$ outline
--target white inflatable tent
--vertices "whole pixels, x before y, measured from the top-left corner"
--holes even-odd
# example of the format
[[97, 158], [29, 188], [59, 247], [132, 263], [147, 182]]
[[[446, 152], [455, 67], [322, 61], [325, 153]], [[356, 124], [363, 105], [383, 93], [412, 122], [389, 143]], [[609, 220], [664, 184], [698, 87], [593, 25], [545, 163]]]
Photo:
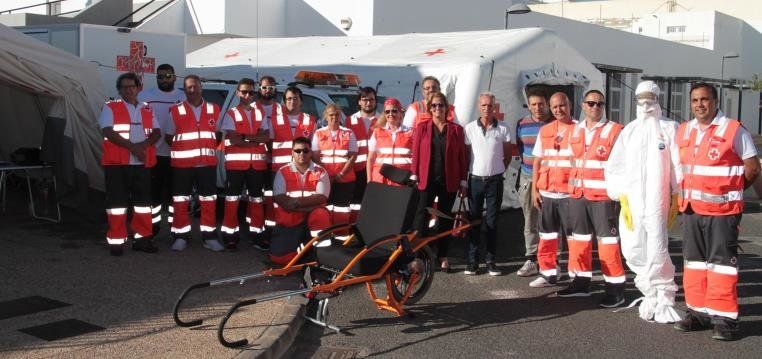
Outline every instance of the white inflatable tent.
[[103, 173], [99, 163], [100, 159], [102, 138], [97, 123], [97, 117], [104, 102], [106, 95], [95, 65], [8, 27], [0, 25], [0, 113], [0, 160], [9, 161], [11, 152], [20, 147], [42, 148], [42, 160], [53, 164], [59, 184], [86, 191], [87, 187], [103, 190]]
[[[232, 38], [224, 39], [187, 54], [186, 61], [187, 73], [195, 73], [207, 79], [237, 80], [243, 77], [257, 78], [266, 74], [274, 76], [279, 83], [290, 83], [298, 70], [311, 70], [359, 75], [362, 86], [377, 87], [380, 96], [397, 97], [404, 104], [420, 99], [420, 78], [429, 75], [435, 76], [440, 80], [443, 90], [454, 105], [458, 119], [463, 125], [478, 118], [477, 100], [479, 92], [490, 91], [495, 94], [504, 118], [513, 129], [517, 120], [527, 114], [525, 88], [532, 85], [566, 86], [573, 91], [573, 102], [578, 103], [586, 89], [603, 89], [602, 75], [589, 61], [552, 31], [539, 28], [526, 29], [375, 36], [272, 38]], [[518, 161], [514, 160], [506, 185], [504, 206], [518, 207], [514, 187]]]

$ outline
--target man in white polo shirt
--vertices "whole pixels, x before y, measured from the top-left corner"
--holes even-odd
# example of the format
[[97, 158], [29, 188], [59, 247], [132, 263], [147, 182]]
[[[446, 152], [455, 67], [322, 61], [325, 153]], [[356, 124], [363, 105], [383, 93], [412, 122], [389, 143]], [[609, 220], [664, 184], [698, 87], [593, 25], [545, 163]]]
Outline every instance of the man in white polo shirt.
[[478, 249], [481, 239], [486, 242], [486, 252], [485, 260], [489, 275], [496, 276], [502, 274], [495, 262], [497, 231], [497, 217], [502, 203], [503, 191], [504, 173], [511, 159], [511, 150], [510, 133], [508, 127], [494, 117], [495, 95], [489, 92], [484, 92], [479, 95], [479, 104], [480, 118], [470, 123], [465, 126], [465, 136], [466, 150], [470, 157], [468, 192], [471, 219], [480, 219], [486, 202], [486, 213], [480, 226], [472, 228], [470, 236], [467, 258], [467, 267], [464, 273], [468, 275], [475, 275], [478, 270]]

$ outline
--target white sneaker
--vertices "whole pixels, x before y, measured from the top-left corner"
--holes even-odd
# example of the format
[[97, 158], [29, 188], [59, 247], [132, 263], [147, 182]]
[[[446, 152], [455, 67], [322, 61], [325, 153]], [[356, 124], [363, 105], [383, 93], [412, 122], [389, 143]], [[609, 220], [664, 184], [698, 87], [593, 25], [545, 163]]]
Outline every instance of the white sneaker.
[[522, 277], [526, 277], [535, 275], [539, 273], [538, 268], [536, 263], [530, 259], [525, 262], [521, 268], [517, 271], [517, 275]]
[[177, 238], [174, 242], [172, 246], [171, 245], [171, 250], [176, 251], [183, 251], [187, 246], [187, 241], [183, 239], [179, 238]]
[[550, 282], [545, 278], [541, 276], [530, 282], [529, 286], [534, 288], [538, 288], [549, 287], [555, 286], [555, 283]]
[[213, 240], [206, 240], [202, 242], [204, 242], [203, 247], [216, 252], [224, 251], [225, 247], [216, 239], [211, 239]]

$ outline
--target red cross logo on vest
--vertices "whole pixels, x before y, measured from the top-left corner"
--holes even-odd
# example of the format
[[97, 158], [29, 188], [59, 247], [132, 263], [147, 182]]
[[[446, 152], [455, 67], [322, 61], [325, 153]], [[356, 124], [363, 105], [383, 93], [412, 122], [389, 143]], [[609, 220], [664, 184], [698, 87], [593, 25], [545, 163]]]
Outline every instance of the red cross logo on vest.
[[155, 72], [155, 58], [151, 57], [144, 57], [147, 53], [147, 48], [142, 41], [130, 41], [129, 56], [121, 55], [116, 56], [116, 67], [118, 71], [127, 71], [136, 73], [142, 81], [144, 72], [152, 73]]
[[720, 153], [718, 148], [711, 148], [708, 152], [708, 158], [713, 161], [719, 159]]
[[432, 50], [424, 52], [424, 54], [428, 56], [432, 56], [445, 53], [445, 50], [441, 48], [437, 48], [436, 50]]
[[597, 154], [600, 156], [605, 156], [607, 152], [605, 146], [601, 145], [599, 145], [596, 150]]

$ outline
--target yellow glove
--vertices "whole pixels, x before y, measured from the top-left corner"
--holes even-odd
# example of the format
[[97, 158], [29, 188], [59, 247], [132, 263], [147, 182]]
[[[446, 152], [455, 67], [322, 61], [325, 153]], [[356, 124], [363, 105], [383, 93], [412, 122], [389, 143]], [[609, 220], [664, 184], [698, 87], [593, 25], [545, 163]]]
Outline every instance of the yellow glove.
[[678, 212], [678, 198], [677, 194], [673, 194], [671, 198], [671, 202], [669, 211], [668, 220], [668, 229], [670, 229], [674, 223], [676, 219]]
[[621, 210], [620, 214], [625, 224], [626, 228], [630, 231], [634, 231], [634, 224], [633, 226], [632, 216], [628, 200], [626, 195], [620, 195], [619, 200], [620, 200]]

